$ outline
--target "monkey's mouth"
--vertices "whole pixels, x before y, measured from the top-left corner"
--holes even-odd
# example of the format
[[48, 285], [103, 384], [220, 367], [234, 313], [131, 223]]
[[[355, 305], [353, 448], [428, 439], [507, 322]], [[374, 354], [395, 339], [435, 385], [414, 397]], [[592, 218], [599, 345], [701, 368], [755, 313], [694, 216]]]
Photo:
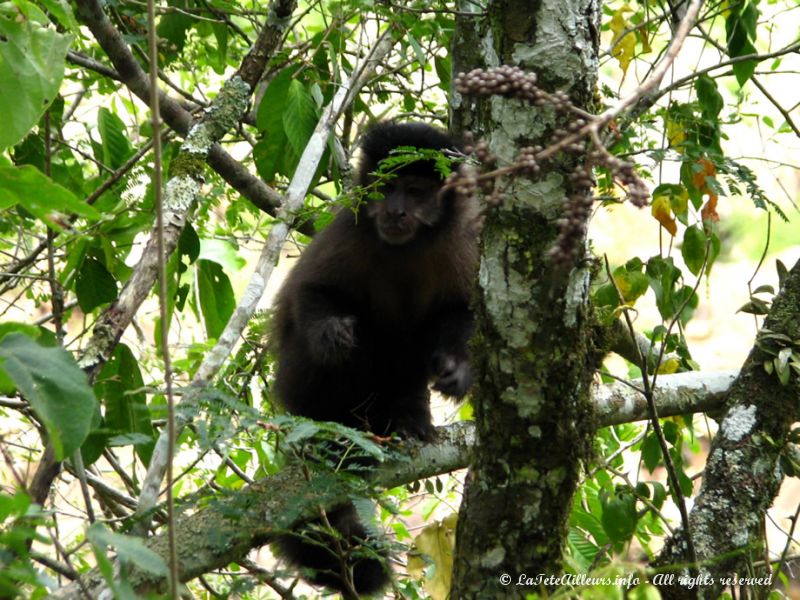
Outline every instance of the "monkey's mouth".
[[380, 238], [387, 243], [391, 245], [401, 245], [406, 243], [414, 237], [415, 232], [412, 226], [395, 223], [380, 223], [377, 228]]

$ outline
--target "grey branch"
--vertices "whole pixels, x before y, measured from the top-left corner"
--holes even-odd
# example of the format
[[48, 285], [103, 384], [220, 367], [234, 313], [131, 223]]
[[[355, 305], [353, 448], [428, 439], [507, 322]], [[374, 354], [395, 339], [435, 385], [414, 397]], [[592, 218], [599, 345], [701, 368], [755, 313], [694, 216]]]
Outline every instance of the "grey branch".
[[[375, 45], [361, 65], [355, 69], [349, 81], [344, 82], [324, 111], [300, 159], [297, 169], [287, 190], [286, 197], [280, 211], [281, 220], [272, 226], [252, 276], [244, 293], [215, 346], [206, 355], [182, 400], [182, 404], [191, 401], [197, 392], [207, 385], [233, 350], [262, 295], [288, 234], [292, 214], [302, 206], [335, 124], [341, 114], [392, 48], [397, 38], [397, 30], [388, 30]], [[142, 517], [136, 528], [137, 533], [144, 534], [150, 522], [147, 515], [156, 503], [169, 458], [167, 451], [168, 436], [165, 428], [158, 438], [142, 488], [137, 513]], [[176, 431], [180, 433], [191, 417], [181, 410], [176, 419]]]
[[[205, 507], [188, 516], [181, 517], [176, 526], [181, 581], [186, 581], [245, 557], [249, 551], [264, 544], [305, 517], [313, 515], [320, 505], [330, 508], [347, 496], [347, 490], [331, 478], [330, 489], [322, 499], [319, 495], [319, 487], [307, 482], [298, 467], [289, 467], [276, 475], [250, 485], [230, 496], [221, 495], [210, 502], [199, 502]], [[475, 431], [471, 423], [463, 422], [438, 429], [439, 441], [429, 444], [406, 442], [402, 445], [403, 456], [380, 465], [373, 478], [377, 487], [393, 487], [468, 467]], [[655, 394], [660, 414], [671, 415], [680, 408], [682, 414], [722, 408], [727, 388], [736, 374], [730, 373], [711, 374], [685, 373], [661, 376]], [[631, 385], [613, 384], [599, 386], [593, 391], [598, 407], [598, 422], [602, 426], [647, 418], [644, 400], [635, 398], [638, 394]], [[139, 592], [161, 590], [165, 583], [162, 578], [135, 570], [129, 578]], [[97, 598], [107, 587], [96, 570], [83, 577], [92, 598]], [[158, 534], [145, 543], [162, 557], [167, 555], [166, 534]], [[83, 598], [78, 584], [71, 584], [56, 592], [52, 597], [63, 599]], [[315, 500], [311, 503], [306, 499], [310, 496]], [[298, 504], [304, 507], [302, 511], [297, 510]], [[695, 402], [688, 402], [694, 394]]]
[[[800, 379], [794, 372], [783, 386], [777, 374], [766, 372], [764, 364], [772, 361], [782, 348], [792, 348], [792, 343], [781, 345], [780, 339], [800, 340], [800, 320], [797, 315], [800, 304], [800, 260], [785, 278], [781, 292], [775, 297], [761, 333], [769, 333], [756, 343], [728, 394], [725, 417], [712, 443], [700, 491], [690, 514], [691, 535], [695, 545], [701, 576], [709, 576], [716, 585], [702, 587], [702, 597], [715, 598], [721, 593], [720, 578], [738, 573], [742, 577], [752, 576], [750, 569], [751, 551], [761, 542], [763, 518], [779, 489], [784, 477], [781, 460], [784, 453], [791, 455], [791, 427], [800, 417]], [[667, 543], [658, 560], [659, 565], [686, 564], [684, 533], [681, 529]], [[685, 598], [694, 597], [688, 588], [677, 584], [661, 590], [664, 598]]]

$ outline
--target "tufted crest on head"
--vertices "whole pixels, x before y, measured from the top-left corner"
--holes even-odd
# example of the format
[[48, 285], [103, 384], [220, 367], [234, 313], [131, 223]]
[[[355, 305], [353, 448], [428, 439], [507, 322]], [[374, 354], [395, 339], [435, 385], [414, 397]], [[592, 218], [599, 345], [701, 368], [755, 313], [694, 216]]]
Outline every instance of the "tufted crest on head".
[[[408, 146], [416, 148], [439, 150], [457, 150], [458, 146], [450, 135], [440, 129], [421, 123], [382, 122], [371, 126], [362, 137], [360, 144], [361, 157], [357, 174], [357, 183], [361, 185], [368, 184], [369, 174], [375, 171], [381, 161], [390, 156], [392, 150], [401, 147]], [[433, 161], [428, 160], [415, 162], [403, 167], [398, 174], [432, 176], [441, 178], [440, 174], [435, 170]]]

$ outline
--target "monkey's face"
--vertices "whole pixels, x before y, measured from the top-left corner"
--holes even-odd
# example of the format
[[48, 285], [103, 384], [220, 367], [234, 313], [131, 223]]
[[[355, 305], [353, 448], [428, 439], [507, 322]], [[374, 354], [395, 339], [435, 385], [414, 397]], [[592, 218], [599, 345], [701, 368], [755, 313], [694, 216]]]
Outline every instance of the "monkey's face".
[[391, 245], [403, 245], [415, 239], [422, 231], [433, 227], [440, 221], [442, 213], [441, 182], [438, 178], [413, 175], [404, 175], [383, 185], [380, 191], [383, 195], [382, 199], [371, 201], [367, 204], [367, 215], [374, 222], [378, 236], [385, 242]]

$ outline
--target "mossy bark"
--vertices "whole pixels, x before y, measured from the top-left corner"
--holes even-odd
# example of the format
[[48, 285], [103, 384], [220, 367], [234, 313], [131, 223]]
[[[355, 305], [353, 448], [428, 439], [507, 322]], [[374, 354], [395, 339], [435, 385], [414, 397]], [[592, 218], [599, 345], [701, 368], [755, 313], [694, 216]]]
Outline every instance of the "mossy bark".
[[[476, 302], [477, 328], [473, 347], [479, 381], [472, 392], [478, 441], [459, 516], [452, 596], [460, 599], [521, 597], [541, 590], [516, 585], [521, 576], [556, 575], [562, 571], [562, 552], [567, 530], [567, 520], [582, 461], [588, 455], [593, 431], [589, 396], [594, 354], [590, 348], [588, 294], [590, 268], [579, 262], [568, 269], [554, 269], [545, 258], [557, 235], [555, 221], [561, 214], [564, 196], [570, 193], [564, 176], [574, 168], [576, 158], [555, 158], [536, 179], [516, 178], [510, 181], [502, 204], [487, 211], [481, 244], [482, 253]], [[594, 0], [538, 0], [534, 2], [491, 1], [485, 14], [459, 17], [453, 58], [457, 71], [508, 64], [536, 72], [542, 88], [567, 92], [576, 106], [588, 107], [593, 99], [597, 67], [599, 3]], [[535, 108], [516, 99], [454, 97], [453, 126], [488, 141], [491, 150], [504, 164], [513, 159], [519, 146], [548, 144], [554, 130], [565, 124], [551, 107]], [[475, 5], [465, 0], [459, 8], [466, 13]]]
[[[796, 344], [800, 338], [800, 260], [786, 277], [766, 319], [759, 338], [729, 392], [726, 415], [713, 441], [700, 490], [690, 514], [690, 528], [699, 565], [699, 576], [704, 585], [692, 588], [678, 579], [685, 572], [677, 571], [675, 579], [667, 578], [661, 590], [663, 598], [717, 598], [724, 587], [737, 587], [736, 578], [769, 577], [767, 572], [752, 572], [751, 565], [764, 557], [762, 526], [766, 511], [771, 505], [785, 475], [781, 465], [781, 456], [791, 451], [790, 434], [792, 424], [800, 419], [800, 377], [792, 372], [786, 385], [781, 383], [776, 373], [768, 373], [764, 367], [783, 348], [792, 348], [795, 353], [800, 352]], [[688, 561], [684, 540], [685, 532], [681, 530], [669, 540], [657, 562], [659, 566], [683, 565]], [[762, 582], [756, 589], [769, 589]], [[765, 330], [773, 337], [764, 337]]]

